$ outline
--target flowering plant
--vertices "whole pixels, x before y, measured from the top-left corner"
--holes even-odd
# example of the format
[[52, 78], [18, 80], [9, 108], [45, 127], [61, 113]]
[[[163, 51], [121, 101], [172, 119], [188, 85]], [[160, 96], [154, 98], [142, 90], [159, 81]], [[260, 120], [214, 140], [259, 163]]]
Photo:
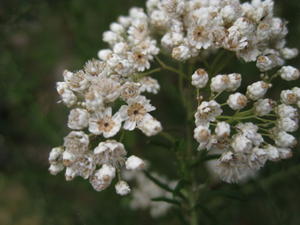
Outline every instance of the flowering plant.
[[[65, 169], [66, 180], [71, 180], [77, 176], [87, 179], [96, 191], [101, 191], [109, 187], [116, 177], [115, 189], [119, 195], [128, 195], [131, 189], [125, 180], [135, 180], [139, 187], [133, 190], [133, 207], [150, 208], [154, 216], [168, 209], [170, 205], [162, 205], [159, 211], [151, 201], [172, 203], [182, 209], [182, 219], [194, 225], [199, 223], [195, 209], [201, 197], [200, 193], [207, 193], [213, 184], [220, 181], [230, 183], [245, 182], [250, 178], [256, 176], [259, 170], [269, 161], [277, 161], [291, 157], [293, 148], [298, 143], [293, 134], [298, 128], [298, 109], [300, 105], [300, 87], [280, 91], [279, 97], [272, 90], [280, 90], [274, 81], [281, 78], [287, 82], [299, 79], [300, 75], [299, 70], [289, 65], [285, 61], [298, 56], [298, 50], [286, 47], [286, 36], [288, 32], [285, 21], [273, 15], [273, 0], [254, 0], [244, 3], [234, 0], [147, 0], [145, 10], [138, 8], [131, 8], [128, 16], [120, 16], [103, 35], [103, 40], [108, 43], [109, 48], [98, 51], [98, 59], [89, 60], [81, 70], [75, 72], [63, 71], [64, 82], [57, 82], [57, 90], [63, 103], [70, 108], [68, 127], [72, 130], [64, 139], [63, 145], [52, 149], [49, 158], [51, 174], [56, 174]], [[149, 173], [141, 151], [139, 156], [128, 155], [123, 143], [124, 131], [139, 130], [148, 137], [159, 135], [167, 142], [166, 148], [175, 149], [179, 172], [178, 181], [170, 181], [166, 178]], [[156, 109], [146, 96], [147, 93], [158, 94], [160, 89], [159, 82], [151, 76], [162, 71], [178, 76], [179, 100], [185, 111], [185, 127], [181, 127], [179, 132], [168, 132], [168, 124], [163, 124], [150, 114]], [[256, 74], [241, 74], [228, 66], [235, 59], [246, 64], [256, 63]], [[147, 177], [163, 190], [157, 189], [147, 182]], [[200, 173], [199, 164], [202, 170], [207, 170], [210, 179]]]

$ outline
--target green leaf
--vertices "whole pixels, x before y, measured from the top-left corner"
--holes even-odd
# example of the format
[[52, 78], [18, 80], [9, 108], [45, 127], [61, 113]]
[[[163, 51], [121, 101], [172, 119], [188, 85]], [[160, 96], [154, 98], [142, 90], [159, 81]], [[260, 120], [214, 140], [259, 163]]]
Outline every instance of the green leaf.
[[156, 197], [158, 198], [153, 198], [150, 200], [158, 202], [164, 202], [178, 206], [182, 205], [181, 204], [179, 201], [165, 197]]
[[172, 193], [175, 191], [173, 190], [166, 184], [165, 184], [157, 179], [158, 178], [153, 177], [149, 172], [145, 171], [144, 170], [145, 175], [152, 181], [157, 185], [163, 189], [169, 192], [173, 192]]
[[175, 187], [174, 192], [173, 190], [173, 195], [177, 196], [175, 195], [181, 195], [185, 198], [180, 191], [181, 191], [181, 189], [185, 186], [187, 182], [184, 180], [180, 180]]

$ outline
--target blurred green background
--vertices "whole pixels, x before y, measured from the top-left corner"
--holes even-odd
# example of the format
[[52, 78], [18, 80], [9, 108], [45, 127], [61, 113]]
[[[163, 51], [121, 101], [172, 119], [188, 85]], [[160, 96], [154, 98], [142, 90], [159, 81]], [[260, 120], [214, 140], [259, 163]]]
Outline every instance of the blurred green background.
[[[0, 225], [116, 225], [179, 224], [173, 211], [159, 219], [152, 219], [147, 211], [132, 211], [129, 207], [130, 196], [121, 198], [114, 193], [114, 188], [98, 193], [93, 190], [89, 183], [78, 178], [71, 182], [65, 182], [63, 175], [51, 176], [48, 172], [48, 154], [51, 147], [62, 144], [62, 139], [68, 132], [66, 127], [67, 109], [62, 105], [56, 104], [59, 99], [55, 89], [55, 82], [62, 79], [61, 74], [64, 69], [76, 70], [81, 68], [85, 61], [96, 56], [98, 50], [107, 46], [101, 40], [101, 34], [118, 15], [125, 14], [131, 6], [143, 6], [145, 1], [137, 0], [0, 0]], [[298, 147], [292, 159], [277, 163], [271, 163], [262, 171], [261, 176], [257, 181], [251, 181], [251, 190], [244, 191], [242, 185], [223, 185], [234, 193], [223, 200], [219, 208], [212, 212], [217, 221], [210, 222], [203, 216], [204, 224], [239, 225], [300, 225], [300, 169], [292, 169], [300, 163]], [[146, 138], [139, 142], [134, 141], [140, 134], [131, 134], [127, 146], [134, 152], [152, 161], [158, 171], [166, 171], [174, 177], [172, 163], [165, 162], [172, 156], [157, 147], [145, 144]], [[277, 0], [276, 5], [276, 14], [289, 20], [289, 31], [288, 42], [290, 47], [300, 47], [300, 0]], [[165, 102], [169, 99], [155, 97], [152, 103], [161, 109], [155, 115], [163, 121]], [[173, 119], [180, 116], [175, 105], [168, 104], [167, 112], [174, 112]], [[270, 185], [266, 180], [270, 175], [280, 173]], [[300, 57], [290, 62], [300, 69]]]

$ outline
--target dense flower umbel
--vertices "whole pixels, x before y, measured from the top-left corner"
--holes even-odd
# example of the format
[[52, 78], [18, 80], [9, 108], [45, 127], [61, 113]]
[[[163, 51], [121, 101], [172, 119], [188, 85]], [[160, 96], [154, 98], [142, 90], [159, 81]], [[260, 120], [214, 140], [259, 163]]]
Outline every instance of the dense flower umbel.
[[[221, 155], [217, 163], [210, 164], [210, 169], [219, 175], [221, 179], [227, 182], [237, 182], [246, 178], [252, 175], [265, 164], [268, 160], [275, 161], [288, 158], [292, 156], [292, 149], [297, 142], [294, 136], [288, 133], [297, 131], [299, 119], [297, 105], [299, 101], [299, 88], [296, 87], [291, 90], [282, 90], [280, 100], [275, 100], [264, 98], [268, 90], [272, 85], [266, 80], [250, 84], [247, 88], [246, 96], [238, 92], [229, 95], [228, 100], [224, 103], [218, 103], [215, 99], [208, 102], [204, 100], [200, 103], [195, 114], [195, 123], [194, 138], [199, 144], [198, 150], [206, 149], [210, 152], [218, 153]], [[230, 84], [226, 75], [217, 75], [211, 78], [211, 83], [210, 87], [212, 93], [221, 92], [226, 90], [226, 86], [221, 84], [216, 89], [218, 80], [222, 82], [226, 80], [225, 84]], [[227, 108], [236, 111], [228, 115], [224, 115], [223, 110]], [[286, 80], [292, 80], [296, 79], [286, 79], [286, 76], [282, 76], [282, 69], [280, 69], [281, 77]], [[211, 96], [216, 99], [218, 95]], [[273, 78], [277, 77], [277, 73]]]
[[[74, 130], [66, 137], [62, 147], [55, 148], [51, 151], [49, 159], [51, 165], [49, 171], [55, 175], [66, 167], [66, 179], [71, 180], [78, 175], [89, 180], [95, 190], [100, 191], [108, 187], [117, 173], [121, 177], [120, 171], [124, 168], [131, 170], [143, 169], [143, 161], [135, 156], [130, 156], [127, 160], [127, 153], [123, 144], [114, 140], [104, 140], [108, 138], [115, 138], [122, 129], [129, 130], [140, 129], [146, 136], [154, 136], [162, 130], [161, 123], [148, 113], [156, 109], [142, 93], [147, 92], [157, 94], [160, 87], [157, 81], [150, 77], [142, 77], [138, 78], [132, 75], [150, 68], [150, 62], [159, 51], [156, 45], [156, 41], [150, 36], [150, 28], [148, 15], [141, 9], [133, 8], [129, 17], [120, 17], [119, 23], [113, 23], [110, 30], [103, 34], [104, 41], [108, 42], [111, 48], [98, 51], [99, 59], [93, 59], [87, 62], [82, 70], [75, 72], [66, 71], [63, 73], [64, 81], [57, 83], [57, 90], [64, 104], [70, 108], [68, 127]], [[131, 190], [125, 181], [119, 181], [116, 186], [116, 193], [123, 195], [128, 194]], [[114, 104], [117, 100], [122, 103], [120, 110], [115, 110]], [[97, 140], [98, 146], [92, 148]]]
[[[80, 176], [90, 181], [95, 190], [100, 191], [108, 187], [116, 176], [119, 179], [115, 187], [117, 194], [124, 195], [130, 193], [130, 187], [122, 178], [121, 170], [141, 170], [144, 165], [143, 161], [135, 156], [128, 157], [124, 145], [115, 139], [120, 139], [122, 130], [132, 131], [137, 128], [148, 137], [158, 134], [162, 129], [161, 123], [150, 114], [155, 108], [143, 93], [157, 94], [160, 88], [158, 81], [150, 76], [156, 69], [149, 71], [152, 62], [161, 51], [180, 62], [187, 61], [192, 58], [202, 60], [221, 49], [233, 52], [240, 59], [246, 62], [255, 62], [262, 80], [254, 80], [251, 84], [247, 84], [246, 93], [240, 90], [243, 75], [238, 73], [224, 74], [214, 74], [208, 69], [200, 68], [190, 75], [191, 84], [197, 89], [197, 97], [198, 107], [195, 113], [195, 121], [194, 138], [199, 144], [198, 150], [205, 150], [221, 154], [217, 163], [212, 167], [222, 180], [229, 182], [236, 182], [252, 175], [269, 160], [274, 161], [290, 157], [297, 139], [291, 134], [298, 129], [298, 107], [300, 107], [300, 88], [296, 87], [290, 90], [283, 90], [280, 95], [280, 99], [271, 99], [266, 96], [272, 87], [272, 80], [279, 77], [286, 81], [294, 81], [300, 77], [299, 70], [291, 66], [286, 66], [285, 61], [297, 56], [299, 50], [286, 47], [285, 38], [288, 32], [285, 21], [273, 15], [273, 0], [255, 0], [241, 4], [238, 0], [147, 0], [146, 5], [146, 12], [140, 8], [131, 8], [128, 16], [120, 16], [116, 22], [112, 23], [109, 31], [104, 32], [103, 39], [110, 47], [98, 51], [98, 59], [89, 60], [81, 70], [75, 72], [65, 71], [63, 75], [64, 81], [57, 83], [57, 90], [63, 103], [70, 108], [68, 127], [73, 130], [65, 137], [63, 146], [52, 149], [49, 158], [51, 174], [56, 174], [65, 168], [66, 180], [72, 180], [75, 176]], [[198, 94], [201, 89], [212, 95], [208, 100]], [[161, 67], [157, 71], [170, 68], [156, 58]], [[223, 94], [228, 97], [224, 102], [218, 102], [218, 97]]]

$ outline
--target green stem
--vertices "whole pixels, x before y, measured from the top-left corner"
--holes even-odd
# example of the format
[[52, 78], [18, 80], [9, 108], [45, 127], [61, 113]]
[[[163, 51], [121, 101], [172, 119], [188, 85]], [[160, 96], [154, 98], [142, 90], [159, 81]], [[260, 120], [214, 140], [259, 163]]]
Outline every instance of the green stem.
[[167, 140], [172, 143], [175, 143], [176, 141], [174, 137], [173, 139], [173, 136], [168, 133], [164, 131], [163, 131], [159, 133], [159, 135]]
[[156, 73], [162, 70], [164, 68], [158, 68], [142, 73], [135, 74], [132, 76], [134, 80], [137, 80], [149, 75], [154, 74], [152, 73]]
[[[214, 100], [222, 94], [224, 92], [219, 92], [215, 95], [213, 96], [211, 96], [210, 100]], [[226, 104], [227, 104], [227, 103], [226, 102]]]
[[157, 57], [155, 57], [157, 61], [163, 69], [165, 69], [175, 73], [181, 76], [183, 76], [181, 77], [185, 79], [189, 80], [188, 79], [182, 71], [181, 73], [181, 71], [174, 68], [165, 64], [162, 60]]

